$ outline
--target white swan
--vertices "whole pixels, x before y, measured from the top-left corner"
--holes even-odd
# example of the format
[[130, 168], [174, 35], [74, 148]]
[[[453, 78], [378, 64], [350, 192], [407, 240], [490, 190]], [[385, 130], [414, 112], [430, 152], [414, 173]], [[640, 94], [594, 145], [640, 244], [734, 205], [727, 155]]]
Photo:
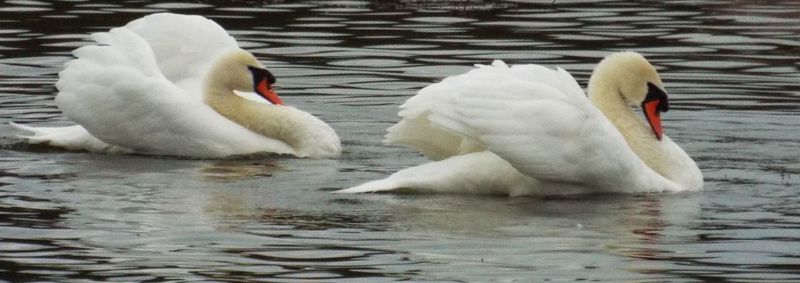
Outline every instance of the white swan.
[[[409, 146], [437, 161], [402, 170], [386, 178], [339, 191], [345, 193], [396, 191], [528, 195], [548, 195], [611, 192], [672, 192], [701, 189], [703, 184], [702, 174], [693, 160], [663, 133], [659, 114], [668, 110], [668, 101], [661, 80], [654, 67], [642, 56], [634, 52], [623, 52], [610, 55], [598, 64], [589, 82], [588, 99], [572, 76], [563, 69], [552, 70], [538, 65], [519, 65], [510, 67], [497, 60], [490, 66], [480, 66], [465, 74], [454, 76], [424, 88], [402, 105], [400, 113], [402, 120], [388, 130], [385, 143]], [[642, 105], [647, 122], [638, 118], [630, 105]]]
[[107, 153], [115, 152], [211, 158], [266, 152], [316, 158], [337, 157], [341, 151], [340, 140], [331, 127], [310, 114], [289, 106], [285, 106], [271, 88], [276, 79], [252, 54], [239, 48], [237, 42], [215, 23], [203, 17], [162, 13], [137, 19], [122, 27], [91, 35], [96, 44], [79, 48], [72, 53], [78, 58], [70, 61], [59, 75], [56, 103], [66, 116], [80, 125], [59, 128], [33, 127], [11, 124], [34, 135], [21, 136], [31, 143], [43, 143], [68, 149]]

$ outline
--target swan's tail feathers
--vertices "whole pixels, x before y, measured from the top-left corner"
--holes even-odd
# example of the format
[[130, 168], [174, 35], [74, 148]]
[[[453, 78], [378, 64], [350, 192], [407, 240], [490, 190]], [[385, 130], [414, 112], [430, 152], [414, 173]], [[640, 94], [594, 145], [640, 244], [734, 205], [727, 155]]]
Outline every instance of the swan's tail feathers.
[[12, 122], [8, 122], [12, 127], [24, 133], [15, 135], [16, 137], [21, 139], [30, 144], [37, 144], [48, 143], [55, 145], [62, 141], [68, 140], [80, 133], [82, 127], [78, 126], [66, 127], [33, 127], [19, 124]]
[[15, 136], [26, 141], [31, 144], [37, 144], [46, 142], [50, 139], [47, 139], [48, 133], [40, 128], [36, 128], [19, 124], [13, 122], [9, 122], [9, 125], [18, 130], [33, 135], [27, 135], [19, 134]]
[[91, 135], [86, 129], [79, 125], [60, 127], [32, 127], [11, 122], [9, 124], [14, 128], [20, 131], [28, 133], [28, 135], [20, 134], [15, 136], [30, 144], [46, 144], [51, 146], [64, 148], [70, 150], [82, 150], [99, 153], [129, 153], [134, 151], [126, 148], [106, 143]]
[[342, 190], [334, 191], [334, 193], [346, 193], [350, 194], [361, 193], [369, 193], [386, 192], [395, 190], [403, 188], [401, 184], [395, 180], [387, 179], [377, 180], [368, 182], [361, 185]]

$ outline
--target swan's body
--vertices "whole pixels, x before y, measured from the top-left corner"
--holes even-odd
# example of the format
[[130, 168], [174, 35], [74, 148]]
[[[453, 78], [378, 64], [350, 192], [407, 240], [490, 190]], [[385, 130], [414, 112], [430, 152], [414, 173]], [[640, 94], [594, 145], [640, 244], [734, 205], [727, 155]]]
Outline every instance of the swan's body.
[[[490, 66], [480, 66], [465, 74], [451, 77], [423, 89], [401, 106], [401, 121], [387, 130], [386, 143], [409, 146], [437, 161], [402, 170], [386, 178], [339, 191], [345, 193], [396, 191], [497, 194], [520, 195], [548, 195], [607, 192], [672, 192], [701, 189], [703, 181], [699, 168], [684, 151], [661, 132], [659, 113], [668, 110], [668, 105], [661, 81], [655, 70], [641, 55], [630, 51], [609, 56], [598, 65], [588, 86], [589, 100], [569, 73], [561, 69], [554, 70], [536, 65], [521, 65], [510, 67], [497, 60]], [[640, 103], [646, 107], [650, 124], [638, 118], [630, 105]]]
[[[81, 125], [59, 128], [37, 128], [14, 125], [35, 135], [22, 137], [33, 143], [44, 143], [69, 149], [96, 152], [118, 152], [210, 158], [266, 152], [316, 158], [339, 156], [341, 149], [339, 138], [331, 127], [312, 115], [292, 107], [244, 98], [234, 92], [258, 92], [257, 71], [264, 74], [266, 83], [268, 73], [252, 54], [239, 48], [235, 40], [214, 22], [199, 16], [189, 16], [164, 13], [147, 16], [105, 33], [91, 35], [98, 44], [82, 47], [73, 52], [77, 59], [70, 61], [59, 75], [56, 103], [66, 116]], [[259, 94], [275, 103], [281, 102], [270, 88], [274, 78], [269, 74], [271, 81], [262, 86], [269, 94]]]

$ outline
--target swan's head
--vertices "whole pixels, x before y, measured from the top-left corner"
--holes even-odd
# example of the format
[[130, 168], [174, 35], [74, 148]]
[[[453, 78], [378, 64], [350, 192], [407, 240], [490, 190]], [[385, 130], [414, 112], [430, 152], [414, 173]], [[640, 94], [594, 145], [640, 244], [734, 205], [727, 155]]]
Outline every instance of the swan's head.
[[641, 55], [635, 52], [619, 52], [608, 56], [599, 63], [592, 77], [590, 84], [602, 84], [606, 87], [614, 90], [628, 103], [642, 108], [646, 118], [658, 140], [662, 140], [663, 132], [659, 113], [669, 111], [669, 101], [661, 80], [655, 68]]
[[273, 89], [272, 85], [276, 82], [275, 76], [270, 72], [258, 61], [254, 55], [249, 52], [242, 50], [237, 50], [221, 55], [217, 60], [214, 70], [210, 74], [212, 75], [207, 80], [224, 84], [227, 89], [245, 92], [254, 92], [271, 103], [278, 105], [284, 104]]

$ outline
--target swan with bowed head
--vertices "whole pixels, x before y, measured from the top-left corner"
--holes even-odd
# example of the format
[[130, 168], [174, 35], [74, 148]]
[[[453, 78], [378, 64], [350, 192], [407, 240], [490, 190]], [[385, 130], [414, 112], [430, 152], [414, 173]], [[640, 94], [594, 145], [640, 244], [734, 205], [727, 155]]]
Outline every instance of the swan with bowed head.
[[33, 134], [22, 136], [28, 143], [41, 143], [69, 149], [105, 153], [115, 152], [207, 158], [212, 158], [259, 153], [274, 153], [313, 158], [328, 158], [340, 155], [341, 145], [338, 136], [329, 125], [307, 112], [285, 105], [272, 88], [277, 79], [250, 53], [240, 48], [235, 39], [213, 21], [200, 16], [160, 13], [147, 16], [106, 32], [91, 34], [95, 44], [76, 49], [73, 53], [77, 58], [67, 63], [56, 84], [58, 91], [55, 100], [64, 115], [80, 125], [61, 127], [32, 127], [11, 123], [17, 128]]
[[[608, 56], [599, 63], [590, 79], [586, 95], [571, 75], [563, 69], [551, 69], [537, 65], [508, 66], [499, 60], [488, 66], [479, 66], [465, 74], [450, 77], [422, 89], [401, 106], [400, 121], [389, 129], [384, 141], [389, 144], [403, 145], [419, 151], [435, 161], [398, 171], [386, 178], [338, 191], [338, 193], [394, 192], [453, 193], [523, 195], [556, 195], [590, 193], [630, 193], [696, 191], [703, 187], [703, 178], [698, 166], [687, 153], [664, 133], [660, 114], [669, 110], [669, 101], [661, 79], [653, 66], [640, 54], [633, 52], [619, 52]], [[639, 119], [631, 106], [641, 107], [646, 119]]]

